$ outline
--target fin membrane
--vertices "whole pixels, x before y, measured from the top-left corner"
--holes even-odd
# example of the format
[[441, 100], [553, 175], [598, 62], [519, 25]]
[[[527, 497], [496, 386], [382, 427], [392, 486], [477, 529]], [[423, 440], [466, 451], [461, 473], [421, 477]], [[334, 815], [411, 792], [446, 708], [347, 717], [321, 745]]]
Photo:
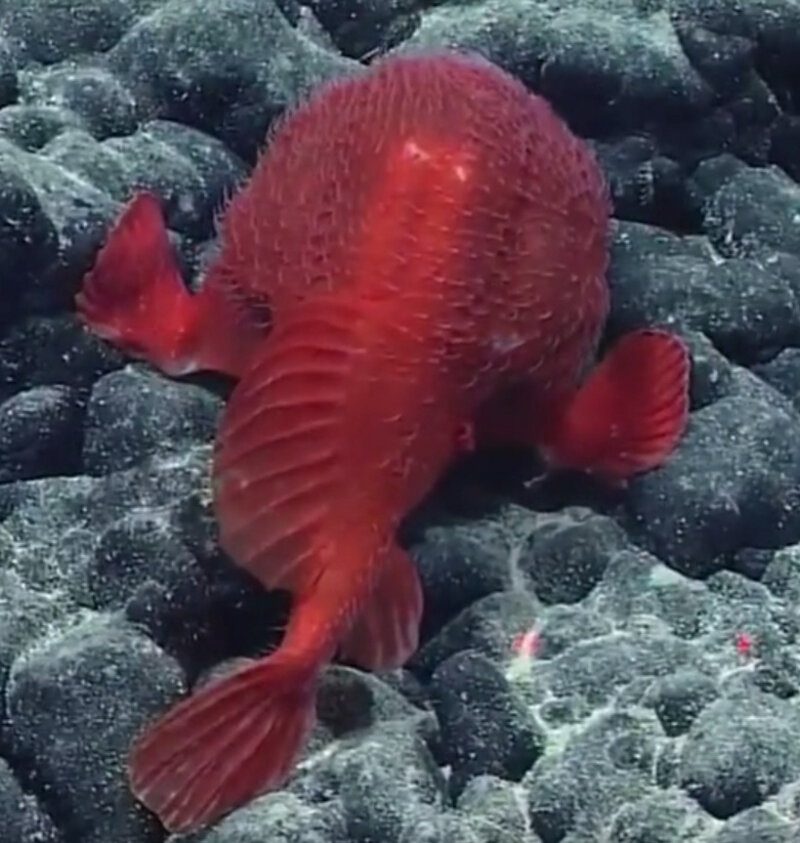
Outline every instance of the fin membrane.
[[90, 271], [85, 276], [75, 301], [79, 318], [97, 335], [109, 341], [133, 357], [147, 361], [169, 375], [178, 376], [201, 370], [210, 370], [238, 377], [269, 330], [270, 319], [267, 302], [233, 300], [212, 268], [207, 282], [197, 294], [192, 294], [183, 282], [158, 199], [150, 192], [139, 192], [125, 207]]
[[594, 370], [563, 411], [548, 427], [548, 435], [541, 444], [548, 461], [559, 467], [580, 469], [613, 481], [621, 481], [632, 475], [652, 469], [664, 462], [676, 446], [685, 429], [688, 420], [690, 362], [687, 348], [679, 337], [659, 330], [641, 330], [624, 335]]
[[146, 360], [169, 374], [192, 371], [191, 348], [197, 325], [197, 303], [183, 283], [171, 246], [158, 200], [150, 193], [140, 192], [127, 204], [100, 252], [92, 269], [87, 274], [75, 299], [78, 316], [97, 335], [111, 342], [132, 356]]
[[342, 660], [351, 662], [364, 669], [376, 671], [395, 669], [403, 665], [417, 649], [419, 638], [419, 629], [423, 608], [423, 594], [415, 564], [403, 549], [394, 544], [388, 549], [389, 558], [384, 561], [385, 568], [371, 599], [358, 618], [341, 646], [339, 655]]
[[128, 764], [131, 787], [136, 797], [152, 810], [171, 833], [197, 830], [260, 794], [284, 784], [313, 726], [315, 715], [316, 666], [278, 651], [272, 656], [252, 664], [216, 682], [180, 702], [142, 736], [135, 745]]

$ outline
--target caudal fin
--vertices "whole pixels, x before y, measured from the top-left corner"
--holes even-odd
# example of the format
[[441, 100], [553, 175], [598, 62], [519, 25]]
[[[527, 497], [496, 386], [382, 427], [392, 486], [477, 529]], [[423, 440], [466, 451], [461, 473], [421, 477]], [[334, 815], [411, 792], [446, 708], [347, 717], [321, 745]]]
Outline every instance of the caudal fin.
[[585, 470], [611, 481], [620, 482], [635, 474], [652, 469], [663, 463], [676, 446], [683, 433], [688, 419], [690, 362], [686, 346], [679, 337], [660, 330], [640, 330], [624, 336], [591, 374], [579, 391], [553, 422], [542, 445], [546, 458], [556, 466]]
[[157, 815], [166, 829], [174, 833], [197, 830], [260, 794], [281, 786], [288, 776], [314, 724], [317, 666], [304, 658], [279, 651], [269, 657], [252, 664], [215, 683], [179, 703], [141, 737], [132, 750], [129, 767], [130, 784], [135, 796]]

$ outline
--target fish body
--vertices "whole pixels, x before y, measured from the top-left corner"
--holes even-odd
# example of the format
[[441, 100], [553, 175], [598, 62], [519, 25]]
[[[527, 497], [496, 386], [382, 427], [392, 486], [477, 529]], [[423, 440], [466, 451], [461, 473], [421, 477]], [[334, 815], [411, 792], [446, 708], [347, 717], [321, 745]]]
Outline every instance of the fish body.
[[509, 442], [541, 448], [553, 464], [590, 470], [616, 482], [661, 463], [676, 444], [686, 422], [688, 358], [680, 340], [657, 330], [632, 333], [587, 377], [608, 312], [607, 247], [610, 207], [607, 189], [595, 159], [545, 102], [498, 68], [479, 58], [445, 53], [384, 59], [358, 77], [328, 84], [279, 123], [248, 184], [232, 199], [220, 223], [220, 251], [199, 294], [189, 295], [182, 285], [156, 201], [144, 193], [130, 203], [78, 295], [79, 314], [97, 333], [173, 375], [211, 368], [238, 378], [216, 439], [213, 480], [222, 547], [266, 587], [291, 590], [294, 604], [279, 650], [179, 703], [138, 741], [131, 756], [131, 787], [171, 831], [195, 829], [286, 780], [313, 724], [316, 680], [335, 655], [368, 669], [397, 668], [416, 650], [423, 599], [416, 568], [394, 537], [400, 521], [429, 491], [460, 452], [476, 443]]

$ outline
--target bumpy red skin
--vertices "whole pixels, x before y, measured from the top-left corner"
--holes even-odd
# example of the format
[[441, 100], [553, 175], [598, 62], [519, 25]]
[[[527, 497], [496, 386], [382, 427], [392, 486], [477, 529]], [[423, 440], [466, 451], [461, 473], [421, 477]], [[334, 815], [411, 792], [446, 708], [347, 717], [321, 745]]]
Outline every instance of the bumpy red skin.
[[[222, 226], [222, 252], [211, 278], [234, 281], [271, 300], [276, 324], [232, 397], [219, 437], [215, 474], [222, 541], [231, 555], [269, 586], [279, 583], [305, 593], [309, 566], [292, 567], [311, 545], [335, 548], [330, 584], [314, 567], [315, 595], [330, 589], [330, 605], [341, 607], [318, 647], [329, 652], [376, 579], [382, 557], [368, 548], [392, 544], [397, 523], [427, 494], [456, 453], [464, 425], [479, 418], [484, 405], [520, 383], [545, 413], [575, 389], [592, 356], [607, 314], [610, 296], [605, 279], [610, 206], [602, 174], [586, 146], [573, 136], [547, 103], [497, 68], [478, 59], [428, 56], [390, 61], [363, 78], [331, 85], [291, 117], [274, 136], [249, 185], [231, 203]], [[297, 461], [315, 450], [335, 457], [292, 477], [271, 474], [288, 460], [285, 431], [311, 417], [328, 419], [331, 427], [295, 439]], [[301, 534], [282, 540], [284, 564], [276, 564], [276, 544], [264, 537], [305, 518], [315, 512]], [[301, 602], [286, 635], [309, 637]], [[365, 529], [373, 534], [357, 554], [337, 552]], [[288, 381], [281, 372], [306, 366], [316, 374]], [[303, 482], [314, 488], [302, 497], [291, 496]], [[270, 409], [282, 403], [285, 389], [294, 409]], [[323, 407], [312, 403], [321, 393], [331, 400]]]
[[[272, 301], [276, 327], [232, 401], [220, 437], [220, 483], [236, 463], [237, 423], [250, 392], [266, 379], [273, 351], [304, 313], [296, 304], [305, 301], [324, 311], [327, 300], [350, 313], [340, 319], [353, 325], [348, 342], [362, 347], [340, 421], [348, 488], [332, 496], [331, 524], [381, 499], [381, 531], [387, 533], [424, 496], [453, 456], [458, 425], [478, 419], [485, 403], [522, 383], [544, 413], [576, 388], [592, 357], [608, 311], [609, 293], [605, 277], [610, 206], [602, 175], [586, 145], [574, 137], [546, 103], [492, 65], [473, 58], [420, 57], [391, 61], [365, 78], [328, 87], [278, 130], [246, 189], [234, 198], [222, 222], [222, 252], [211, 277], [234, 279]], [[247, 545], [232, 541], [237, 559], [248, 553]], [[224, 536], [226, 499], [219, 497]]]
[[[378, 669], [401, 665], [416, 648], [422, 597], [415, 569], [394, 538], [399, 521], [427, 494], [459, 450], [498, 433], [509, 438], [508, 409], [525, 405], [519, 438], [536, 445], [535, 422], [547, 438], [547, 415], [567, 405], [593, 355], [610, 304], [606, 280], [609, 201], [601, 173], [590, 153], [542, 100], [493, 65], [476, 58], [436, 55], [389, 59], [360, 78], [328, 85], [277, 129], [247, 186], [232, 200], [221, 223], [221, 251], [202, 293], [190, 298], [181, 289], [152, 205], [142, 198], [99, 259], [79, 298], [79, 310], [96, 331], [174, 374], [211, 367], [239, 377], [217, 438], [214, 468], [215, 501], [223, 547], [268, 588], [288, 588], [294, 595], [291, 617], [279, 651], [171, 710], [136, 746], [131, 763], [132, 788], [172, 831], [196, 828], [285, 780], [312, 724], [316, 674], [338, 652], [361, 666]], [[132, 252], [140, 241], [153, 244], [156, 285]], [[271, 313], [271, 330], [262, 331], [261, 319]]]

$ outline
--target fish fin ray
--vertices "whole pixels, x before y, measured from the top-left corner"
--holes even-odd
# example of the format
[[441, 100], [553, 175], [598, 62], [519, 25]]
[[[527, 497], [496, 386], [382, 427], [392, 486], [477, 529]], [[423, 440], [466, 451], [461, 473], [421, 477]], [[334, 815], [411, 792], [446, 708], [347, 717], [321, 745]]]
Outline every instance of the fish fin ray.
[[237, 377], [260, 336], [252, 331], [237, 329], [238, 316], [220, 296], [214, 284], [205, 284], [197, 294], [192, 294], [183, 281], [158, 199], [149, 191], [140, 191], [126, 204], [75, 297], [76, 310], [81, 321], [96, 334], [135, 358], [144, 359], [168, 375], [179, 376], [206, 369]]
[[542, 444], [549, 461], [556, 466], [585, 470], [610, 480], [621, 480], [661, 465], [675, 448], [686, 427], [689, 409], [690, 358], [685, 344], [678, 336], [659, 330], [645, 329], [632, 332], [622, 337], [595, 369], [562, 412], [549, 426], [551, 432]]
[[375, 671], [395, 669], [403, 665], [417, 649], [419, 638], [419, 629], [423, 608], [423, 595], [418, 573], [414, 562], [402, 548], [394, 544], [389, 551], [390, 558], [386, 560], [384, 569], [368, 604], [363, 609], [340, 647], [340, 658], [362, 668]]
[[197, 303], [183, 283], [172, 249], [159, 203], [154, 195], [146, 191], [135, 194], [123, 209], [75, 298], [78, 317], [95, 333], [133, 356], [147, 361], [168, 373], [175, 367], [175, 360], [186, 357], [185, 338], [192, 335], [197, 318]]
[[178, 703], [135, 742], [129, 761], [129, 778], [134, 795], [155, 813], [170, 832], [195, 831], [264, 792], [283, 785], [314, 723], [317, 665], [307, 658], [279, 652], [236, 671]]

